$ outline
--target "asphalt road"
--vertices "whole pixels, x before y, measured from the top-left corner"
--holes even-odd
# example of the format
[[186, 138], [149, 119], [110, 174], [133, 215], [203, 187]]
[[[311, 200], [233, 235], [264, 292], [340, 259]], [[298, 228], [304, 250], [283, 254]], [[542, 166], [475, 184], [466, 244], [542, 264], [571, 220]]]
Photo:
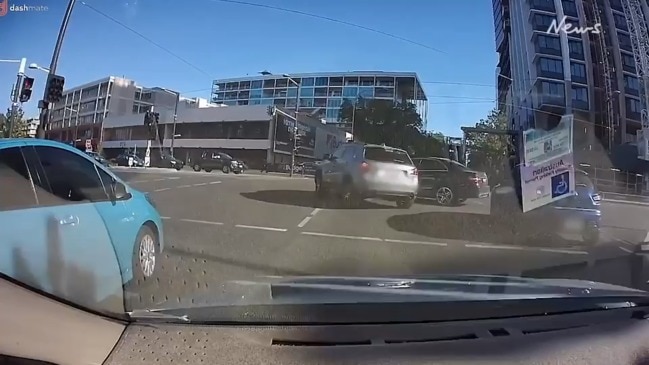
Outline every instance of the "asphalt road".
[[[150, 193], [165, 221], [166, 247], [156, 281], [134, 299], [134, 307], [160, 307], [192, 297], [221, 290], [223, 283], [232, 280], [252, 280], [265, 276], [319, 275], [397, 276], [444, 273], [493, 274], [540, 277], [560, 277], [586, 279], [630, 286], [632, 252], [638, 243], [644, 241], [649, 230], [649, 204], [631, 204], [627, 202], [603, 202], [603, 225], [601, 243], [587, 246], [575, 237], [555, 236], [532, 238], [514, 235], [509, 227], [498, 226], [489, 217], [489, 199], [472, 199], [457, 207], [441, 207], [427, 201], [420, 201], [409, 210], [399, 209], [392, 203], [372, 200], [356, 209], [341, 209], [317, 202], [314, 196], [312, 179], [246, 173], [242, 175], [154, 169], [144, 170], [118, 169], [114, 171], [138, 190]], [[548, 227], [549, 234], [555, 227]]]

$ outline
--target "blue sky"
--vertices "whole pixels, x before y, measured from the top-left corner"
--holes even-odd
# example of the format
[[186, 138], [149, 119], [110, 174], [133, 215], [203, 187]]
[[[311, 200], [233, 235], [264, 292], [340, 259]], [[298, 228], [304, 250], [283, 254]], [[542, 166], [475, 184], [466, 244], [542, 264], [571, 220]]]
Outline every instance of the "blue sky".
[[[386, 32], [427, 46], [422, 46], [346, 25], [298, 14], [213, 0], [78, 0], [72, 16], [59, 61], [57, 73], [66, 77], [66, 86], [71, 87], [110, 75], [127, 77], [145, 86], [162, 86], [183, 92], [188, 96], [209, 98], [212, 79], [244, 76], [265, 69], [275, 73], [366, 70], [413, 71], [418, 73], [429, 99], [428, 129], [458, 137], [461, 125], [472, 125], [494, 108], [496, 60], [491, 0], [242, 0], [248, 2], [275, 6], [337, 19]], [[0, 59], [15, 59], [26, 57], [29, 61], [48, 67], [67, 0], [7, 0], [14, 5], [45, 5], [49, 10], [41, 12], [10, 12], [0, 19]], [[17, 71], [17, 64], [0, 63], [0, 107], [4, 112], [10, 104], [9, 94]], [[37, 116], [37, 103], [43, 92], [45, 73], [29, 69], [27, 75], [36, 78], [33, 98], [23, 106], [28, 116]], [[135, 30], [188, 62], [191, 66], [91, 9], [96, 9]]]

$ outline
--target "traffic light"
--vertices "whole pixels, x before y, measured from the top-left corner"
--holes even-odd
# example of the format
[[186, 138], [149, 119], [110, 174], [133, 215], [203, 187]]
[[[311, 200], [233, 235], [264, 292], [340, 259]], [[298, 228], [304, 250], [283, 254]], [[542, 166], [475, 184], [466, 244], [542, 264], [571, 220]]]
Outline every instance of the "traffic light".
[[34, 82], [34, 79], [29, 77], [24, 77], [22, 82], [22, 86], [19, 98], [19, 101], [22, 103], [28, 102], [31, 96]]
[[153, 123], [152, 113], [148, 111], [144, 113], [144, 125], [147, 126], [151, 126]]
[[50, 74], [47, 80], [45, 90], [46, 88], [46, 96], [45, 101], [50, 103], [54, 103], [58, 102], [62, 98], [64, 85], [65, 80], [64, 77], [58, 75]]
[[156, 127], [158, 126], [159, 122], [159, 115], [160, 117], [159, 113], [155, 112], [153, 113], [152, 113], [154, 117], [154, 123]]

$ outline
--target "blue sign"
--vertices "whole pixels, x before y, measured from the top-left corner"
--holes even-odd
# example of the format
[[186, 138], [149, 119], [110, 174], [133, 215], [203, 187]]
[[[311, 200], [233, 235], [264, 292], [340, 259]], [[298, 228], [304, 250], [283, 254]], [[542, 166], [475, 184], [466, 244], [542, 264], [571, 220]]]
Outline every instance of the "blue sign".
[[570, 192], [570, 177], [569, 170], [565, 172], [551, 177], [552, 199], [566, 194]]

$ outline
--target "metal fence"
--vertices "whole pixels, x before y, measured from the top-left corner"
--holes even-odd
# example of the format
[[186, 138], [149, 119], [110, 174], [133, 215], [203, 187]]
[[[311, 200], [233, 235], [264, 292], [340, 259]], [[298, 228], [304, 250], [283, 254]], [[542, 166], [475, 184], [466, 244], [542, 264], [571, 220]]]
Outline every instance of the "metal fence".
[[593, 182], [601, 192], [605, 192], [625, 194], [642, 195], [649, 195], [649, 191], [645, 187], [643, 175], [629, 172], [625, 172], [615, 168], [600, 168], [584, 163], [580, 163], [579, 168], [587, 172]]

